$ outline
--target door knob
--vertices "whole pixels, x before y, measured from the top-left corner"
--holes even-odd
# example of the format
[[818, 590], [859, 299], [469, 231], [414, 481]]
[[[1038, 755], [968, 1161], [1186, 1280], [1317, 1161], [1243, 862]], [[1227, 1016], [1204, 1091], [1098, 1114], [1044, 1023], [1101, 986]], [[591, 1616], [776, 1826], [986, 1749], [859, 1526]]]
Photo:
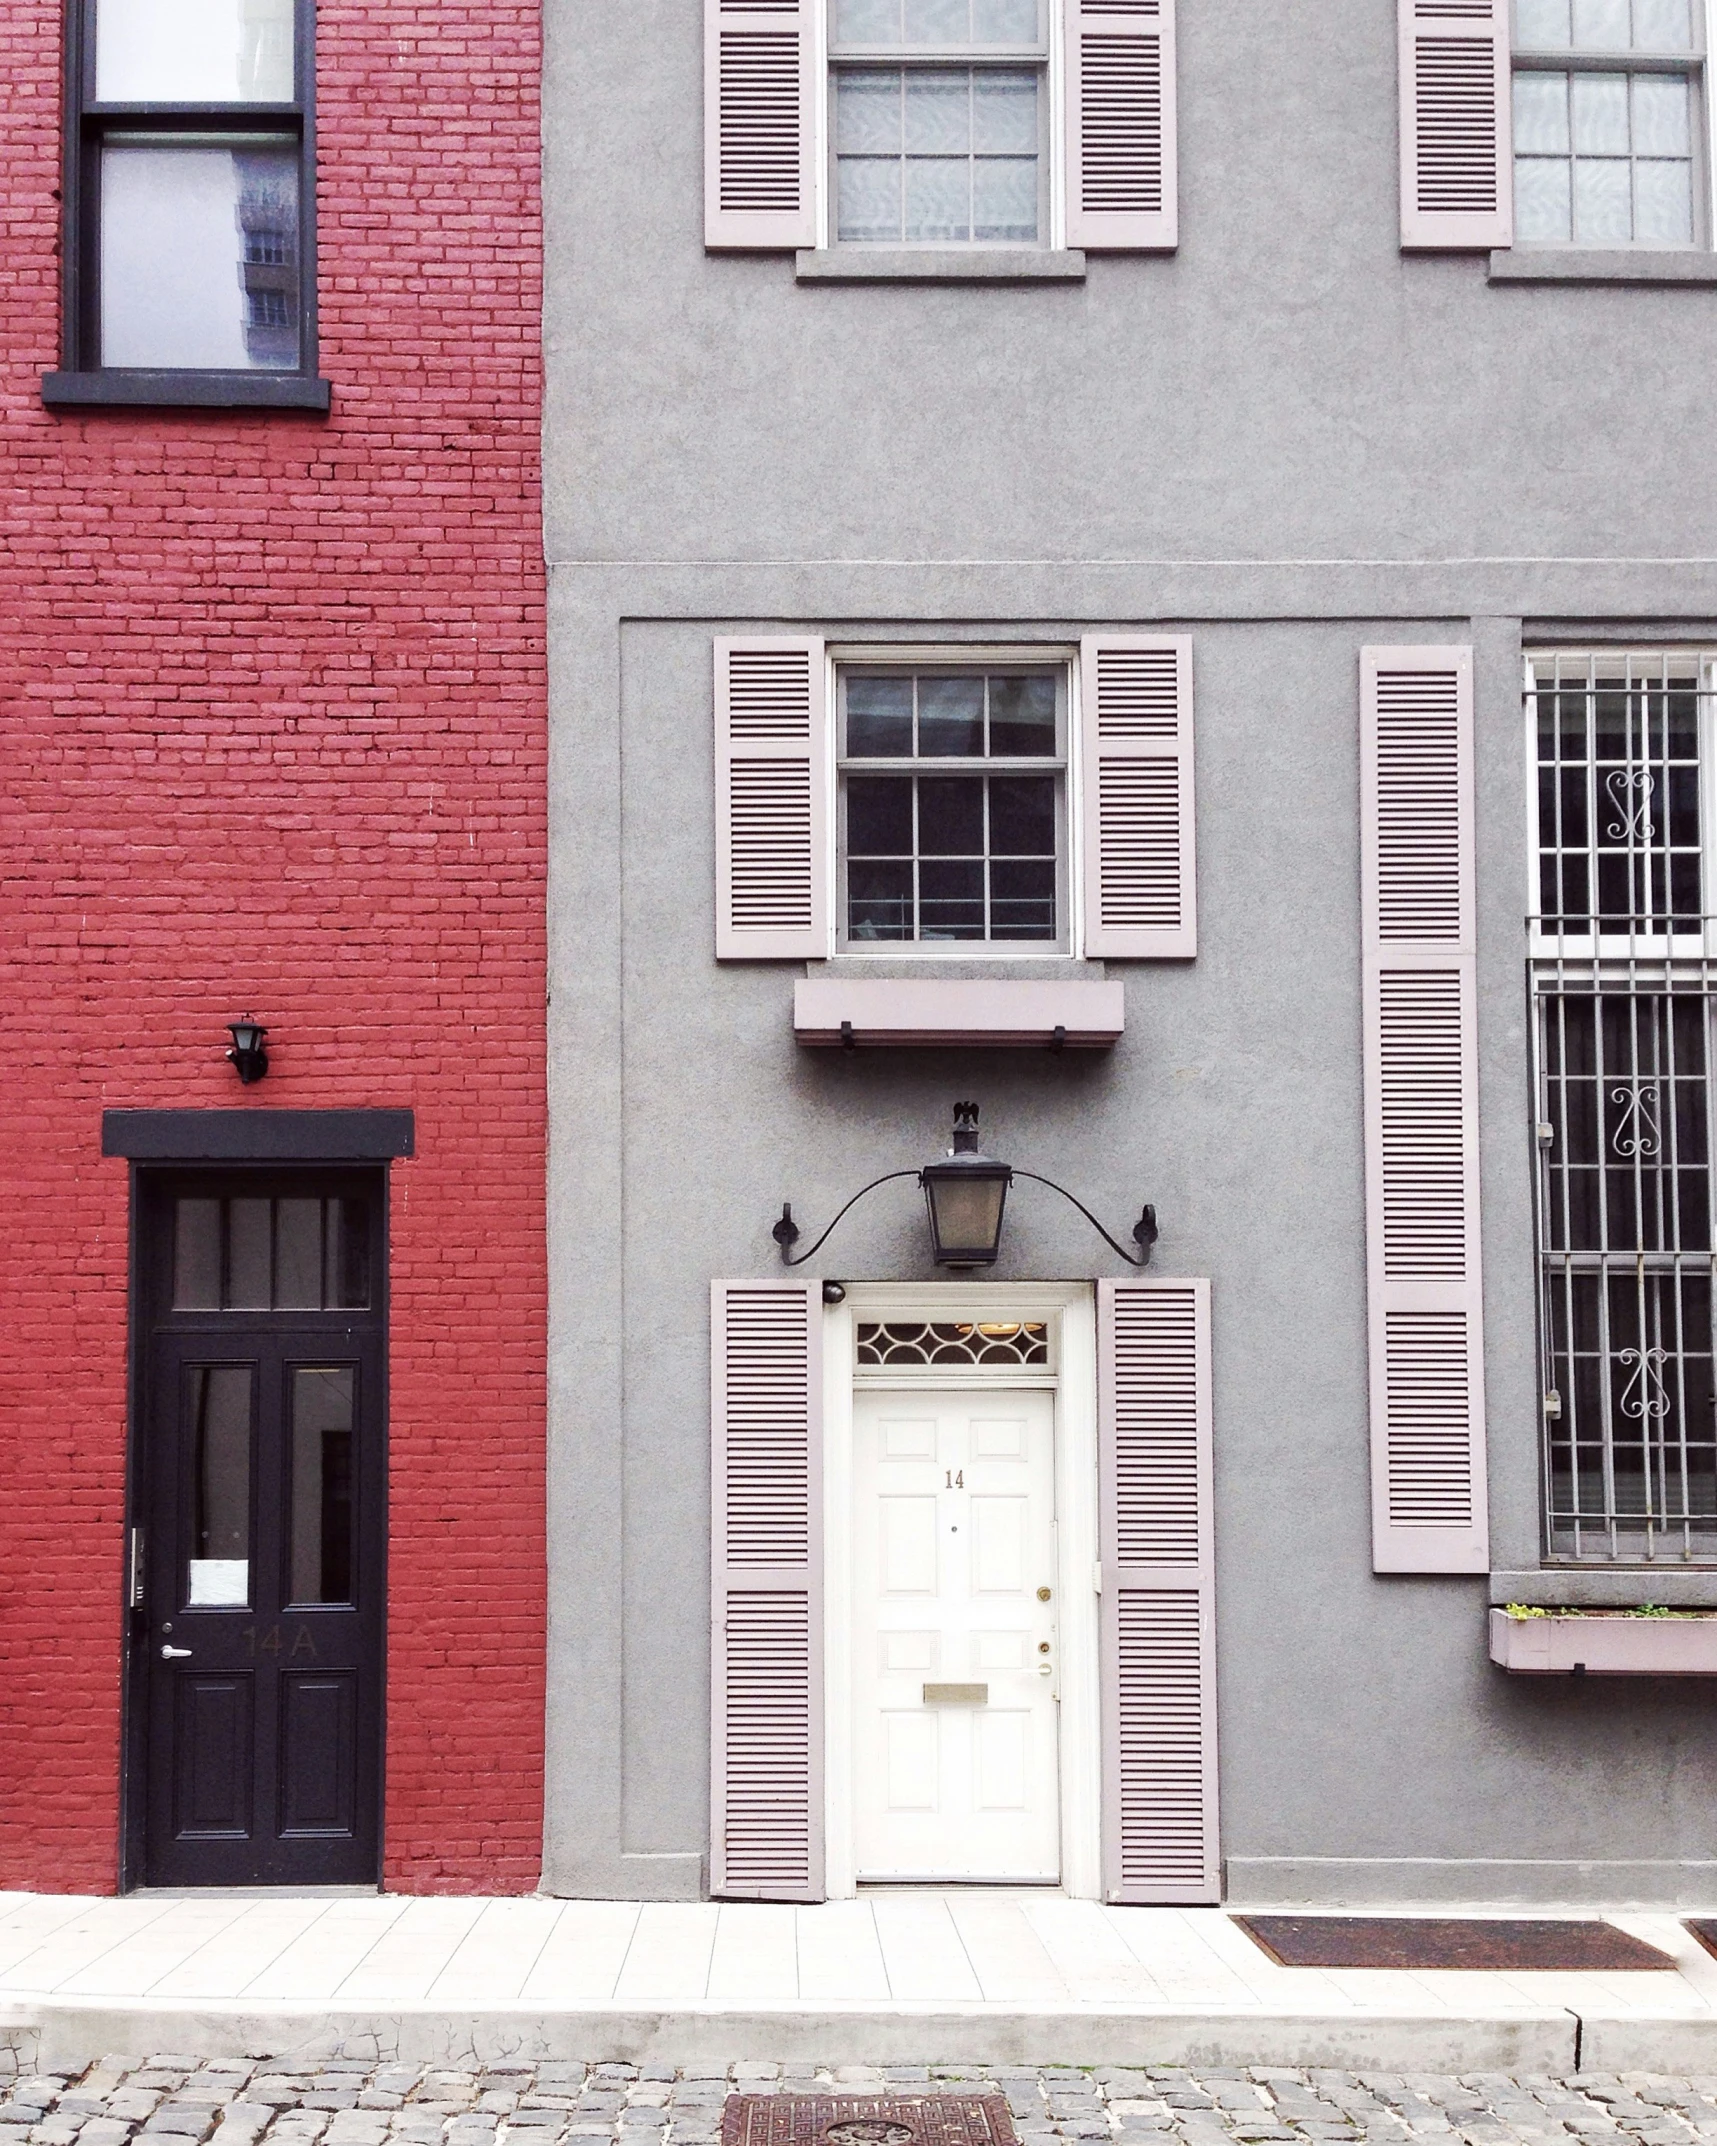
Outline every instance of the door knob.
[[166, 1644], [161, 1648], [162, 1659], [190, 1658], [193, 1650], [181, 1648]]

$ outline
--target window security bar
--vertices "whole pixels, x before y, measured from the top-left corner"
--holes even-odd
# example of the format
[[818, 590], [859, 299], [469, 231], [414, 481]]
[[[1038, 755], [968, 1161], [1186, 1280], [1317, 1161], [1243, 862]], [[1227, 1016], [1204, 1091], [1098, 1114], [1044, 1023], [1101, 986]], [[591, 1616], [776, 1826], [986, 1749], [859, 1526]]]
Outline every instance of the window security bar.
[[1712, 948], [1714, 918], [1690, 915], [1671, 937], [1653, 919], [1607, 915], [1600, 939], [1559, 933], [1556, 918], [1530, 918], [1533, 1073], [1538, 1109], [1535, 1200], [1539, 1259], [1546, 1550], [1552, 1559], [1647, 1564], [1717, 1561], [1717, 1347], [1714, 1342], [1711, 1017], [1717, 974]]

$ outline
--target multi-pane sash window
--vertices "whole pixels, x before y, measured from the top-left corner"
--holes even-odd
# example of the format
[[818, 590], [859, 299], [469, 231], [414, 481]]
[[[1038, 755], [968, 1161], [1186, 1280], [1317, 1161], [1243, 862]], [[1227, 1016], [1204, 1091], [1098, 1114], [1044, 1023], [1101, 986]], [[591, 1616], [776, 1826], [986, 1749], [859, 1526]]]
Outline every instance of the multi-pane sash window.
[[1513, 93], [1516, 239], [1522, 243], [1563, 243], [1592, 249], [1625, 246], [1685, 247], [1707, 242], [1700, 210], [1705, 0], [1516, 0]]
[[1699, 933], [1705, 902], [1702, 747], [1709, 680], [1705, 665], [1694, 655], [1547, 656], [1531, 662], [1527, 695], [1537, 754], [1538, 930], [1551, 939]]
[[1034, 245], [1044, 240], [1046, 0], [831, 0], [831, 129], [834, 171], [834, 234], [840, 243]]
[[1707, 935], [1709, 659], [1691, 652], [1544, 655], [1529, 660], [1526, 707], [1537, 766], [1538, 916], [1531, 920], [1538, 1170], [1537, 1194], [1547, 1550], [1554, 1557], [1623, 1563], [1717, 1559], [1717, 1389], [1714, 1385], [1713, 999], [1717, 979]]
[[311, 236], [313, 185], [308, 166], [311, 8], [297, 0], [81, 0], [72, 53], [76, 114], [70, 161], [68, 368], [74, 373], [177, 375], [301, 375], [314, 372]]
[[952, 670], [883, 673], [843, 670], [840, 682], [843, 941], [850, 945], [949, 942], [1015, 943], [1050, 952], [1066, 946], [1065, 672]]

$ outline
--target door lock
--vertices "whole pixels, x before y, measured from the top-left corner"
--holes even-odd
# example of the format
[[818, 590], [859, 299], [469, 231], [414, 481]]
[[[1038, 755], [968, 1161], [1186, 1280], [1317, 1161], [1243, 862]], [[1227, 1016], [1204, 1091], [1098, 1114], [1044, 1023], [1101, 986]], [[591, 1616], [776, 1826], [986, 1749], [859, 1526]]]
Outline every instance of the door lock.
[[162, 1659], [190, 1658], [193, 1650], [173, 1646], [169, 1644], [164, 1644], [161, 1650]]

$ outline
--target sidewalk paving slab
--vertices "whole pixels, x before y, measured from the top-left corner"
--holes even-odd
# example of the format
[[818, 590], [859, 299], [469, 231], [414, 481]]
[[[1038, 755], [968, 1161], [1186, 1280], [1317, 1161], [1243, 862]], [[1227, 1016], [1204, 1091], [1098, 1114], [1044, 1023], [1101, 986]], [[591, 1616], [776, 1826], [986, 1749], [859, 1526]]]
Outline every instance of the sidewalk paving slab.
[[[771, 2063], [910, 2067], [917, 2064], [1236, 2067], [1241, 2115], [1265, 2146], [1287, 2119], [1240, 2073], [1268, 2065], [1406, 2077], [1545, 2076], [1717, 2077], [1717, 1963], [1672, 1914], [1618, 1913], [1606, 1919], [1672, 1957], [1673, 1970], [1599, 1974], [1301, 1970], [1278, 1967], [1221, 1909], [1117, 1908], [1037, 1890], [886, 1891], [812, 1907], [271, 1893], [135, 1894], [119, 1900], [0, 1894], [0, 2057], [80, 2071], [104, 2055], [134, 2062], [164, 2049], [221, 2058], [453, 2067], [589, 2061], [715, 2071], [754, 2054]], [[1409, 2115], [1360, 2088], [1359, 2116], [1328, 2109], [1306, 2138], [1462, 2139], [1469, 2146], [1511, 2146], [1518, 2126], [1478, 2097], [1415, 2102]], [[1572, 2116], [1535, 2104], [1522, 2140], [1620, 2139], [1617, 2106], [1582, 2091]], [[1662, 2136], [1632, 2130], [1642, 2146], [1717, 2146], [1717, 2098], [1690, 2114], [1676, 2102], [1644, 2103]], [[295, 2118], [339, 2146], [371, 2146], [376, 2104], [331, 2128], [332, 2107], [301, 2105]], [[1171, 2121], [1156, 2098], [1147, 2108], [1113, 2112], [1114, 2135], [1146, 2140]], [[1202, 2092], [1188, 2134], [1235, 2139], [1234, 2111]], [[443, 2146], [485, 2146], [511, 2111], [465, 2103], [473, 2129]], [[645, 2146], [660, 2128], [632, 2100], [628, 2137]], [[553, 2126], [520, 2124], [542, 2146]], [[219, 2146], [256, 2146], [229, 2128]]]

